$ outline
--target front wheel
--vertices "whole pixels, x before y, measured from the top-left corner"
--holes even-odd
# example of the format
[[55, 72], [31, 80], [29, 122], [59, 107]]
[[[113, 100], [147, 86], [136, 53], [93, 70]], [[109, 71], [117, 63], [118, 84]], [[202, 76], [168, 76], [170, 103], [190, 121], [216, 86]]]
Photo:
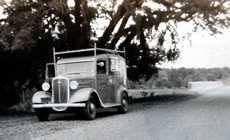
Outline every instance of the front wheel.
[[49, 116], [49, 112], [45, 109], [35, 109], [35, 113], [39, 121], [48, 121]]
[[128, 102], [128, 98], [127, 94], [123, 93], [121, 96], [121, 104], [118, 108], [118, 112], [120, 113], [124, 113], [128, 112], [128, 105], [129, 107]]
[[92, 120], [96, 118], [96, 113], [97, 111], [95, 102], [92, 97], [90, 100], [86, 102], [86, 105], [83, 111], [84, 117], [88, 120]]

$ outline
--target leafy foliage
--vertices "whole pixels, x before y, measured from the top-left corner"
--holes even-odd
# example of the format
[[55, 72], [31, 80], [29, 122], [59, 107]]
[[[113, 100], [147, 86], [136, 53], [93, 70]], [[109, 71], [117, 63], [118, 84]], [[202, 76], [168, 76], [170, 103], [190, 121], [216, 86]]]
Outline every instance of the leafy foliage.
[[[229, 26], [229, 1], [219, 0], [214, 1], [204, 0], [200, 1], [196, 0], [139, 0], [124, 0], [118, 7], [116, 11], [112, 9], [112, 10], [108, 12], [108, 16], [112, 14], [109, 26], [108, 26], [99, 40], [98, 45], [104, 47], [123, 49], [126, 46], [128, 64], [132, 66], [131, 70], [135, 69], [136, 73], [135, 72], [136, 77], [130, 77], [134, 79], [138, 79], [144, 76], [147, 80], [150, 76], [149, 73], [156, 71], [154, 66], [158, 63], [166, 61], [172, 61], [178, 58], [179, 54], [179, 50], [177, 48], [178, 42], [176, 26], [178, 22], [193, 22], [195, 28], [201, 27], [204, 28], [208, 28], [212, 33], [216, 33], [218, 31], [218, 27], [225, 27]], [[141, 50], [136, 52], [134, 56], [132, 50]], [[130, 25], [129, 23], [130, 19], [134, 22]], [[144, 57], [142, 56], [143, 52], [147, 53]], [[147, 58], [152, 61], [146, 61]], [[116, 32], [115, 28], [119, 28]], [[136, 55], [139, 56], [134, 59]], [[157, 42], [155, 44], [151, 42]], [[143, 65], [138, 65], [140, 63]]]
[[212, 68], [208, 69], [202, 68], [197, 69], [191, 68], [180, 68], [178, 69], [165, 69], [161, 70], [159, 75], [157, 79], [155, 79], [155, 85], [158, 87], [165, 87], [169, 88], [178, 87], [188, 87], [188, 82], [195, 81], [216, 81], [226, 79], [229, 77], [230, 77], [230, 69], [228, 68]]
[[143, 88], [141, 89], [161, 88], [189, 88], [189, 82], [200, 81], [221, 81], [226, 84], [229, 85], [230, 72], [230, 68], [224, 67], [226, 68], [196, 68], [188, 68], [168, 69], [163, 69], [159, 70], [159, 74], [152, 77], [148, 80], [146, 81], [142, 79], [139, 81], [129, 81], [128, 84], [129, 88], [134, 89], [138, 89]]
[[[205, 0], [200, 1], [198, 0], [135, 0], [112, 1], [108, 0], [104, 1], [100, 0], [72, 0], [73, 5], [68, 5], [68, 0], [13, 0], [10, 5], [5, 7], [5, 13], [9, 16], [2, 20], [1, 41], [2, 47], [13, 49], [19, 49], [35, 47], [41, 47], [40, 43], [45, 47], [49, 46], [49, 51], [53, 45], [59, 50], [78, 49], [92, 47], [92, 37], [97, 38], [99, 47], [123, 50], [126, 49], [127, 53], [127, 62], [130, 67], [128, 70], [134, 72], [134, 74], [130, 74], [130, 78], [134, 80], [144, 77], [147, 79], [151, 77], [151, 74], [157, 72], [156, 64], [166, 61], [175, 61], [179, 56], [179, 51], [177, 47], [178, 43], [178, 39], [176, 26], [178, 22], [193, 22], [195, 27], [200, 27], [207, 28], [214, 33], [218, 32], [218, 27], [228, 27], [230, 15], [228, 9], [230, 5], [228, 0], [217, 0], [213, 1]], [[101, 25], [103, 20], [109, 22], [109, 25], [104, 25], [103, 34], [99, 36], [93, 24], [96, 20]]]

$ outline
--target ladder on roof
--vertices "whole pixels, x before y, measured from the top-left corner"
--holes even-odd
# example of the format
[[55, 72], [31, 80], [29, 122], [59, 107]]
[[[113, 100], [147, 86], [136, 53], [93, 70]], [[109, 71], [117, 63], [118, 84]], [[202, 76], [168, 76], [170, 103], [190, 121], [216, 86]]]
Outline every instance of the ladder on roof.
[[98, 51], [106, 53], [115, 54], [123, 54], [125, 58], [126, 51], [125, 53], [125, 50], [123, 51], [114, 50], [101, 48], [97, 48], [96, 46], [96, 44], [94, 48], [84, 49], [74, 50], [68, 51], [64, 51], [56, 52], [54, 46], [53, 49], [53, 59], [55, 63], [56, 61], [56, 57], [62, 55], [72, 54], [77, 53], [89, 52], [93, 52], [95, 57], [97, 56], [97, 53]]
[[99, 51], [104, 51], [106, 53], [113, 53], [111, 54], [115, 53], [113, 54], [120, 53], [125, 53], [125, 51], [120, 51], [107, 49], [101, 48], [97, 48], [83, 49], [78, 50], [64, 51], [56, 52], [54, 47], [54, 55], [60, 55], [67, 54], [76, 53], [85, 52], [96, 51], [94, 52]]

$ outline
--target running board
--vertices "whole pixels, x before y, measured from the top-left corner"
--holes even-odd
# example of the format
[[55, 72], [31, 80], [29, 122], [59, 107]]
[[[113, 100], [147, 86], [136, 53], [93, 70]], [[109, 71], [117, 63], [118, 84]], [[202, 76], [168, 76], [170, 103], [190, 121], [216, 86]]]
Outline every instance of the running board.
[[120, 106], [122, 104], [115, 104], [109, 103], [105, 103], [104, 105], [103, 103], [103, 108], [107, 108], [116, 107]]

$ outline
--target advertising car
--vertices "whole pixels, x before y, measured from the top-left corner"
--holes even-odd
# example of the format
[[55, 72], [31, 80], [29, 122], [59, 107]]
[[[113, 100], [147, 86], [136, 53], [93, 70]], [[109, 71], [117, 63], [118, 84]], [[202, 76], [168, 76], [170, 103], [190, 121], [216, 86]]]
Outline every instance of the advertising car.
[[46, 77], [44, 82], [42, 85], [42, 90], [35, 93], [32, 99], [33, 108], [39, 120], [42, 121], [48, 120], [50, 113], [59, 113], [63, 112], [74, 111], [78, 114], [82, 114], [84, 118], [90, 120], [95, 119], [96, 115], [98, 109], [109, 108], [116, 108], [121, 113], [126, 113], [128, 110], [128, 95], [126, 87], [127, 77], [126, 68], [126, 64], [125, 60], [122, 56], [123, 51], [116, 51], [107, 49], [95, 48], [87, 49], [72, 51], [54, 52], [54, 63], [48, 63], [46, 66]]

